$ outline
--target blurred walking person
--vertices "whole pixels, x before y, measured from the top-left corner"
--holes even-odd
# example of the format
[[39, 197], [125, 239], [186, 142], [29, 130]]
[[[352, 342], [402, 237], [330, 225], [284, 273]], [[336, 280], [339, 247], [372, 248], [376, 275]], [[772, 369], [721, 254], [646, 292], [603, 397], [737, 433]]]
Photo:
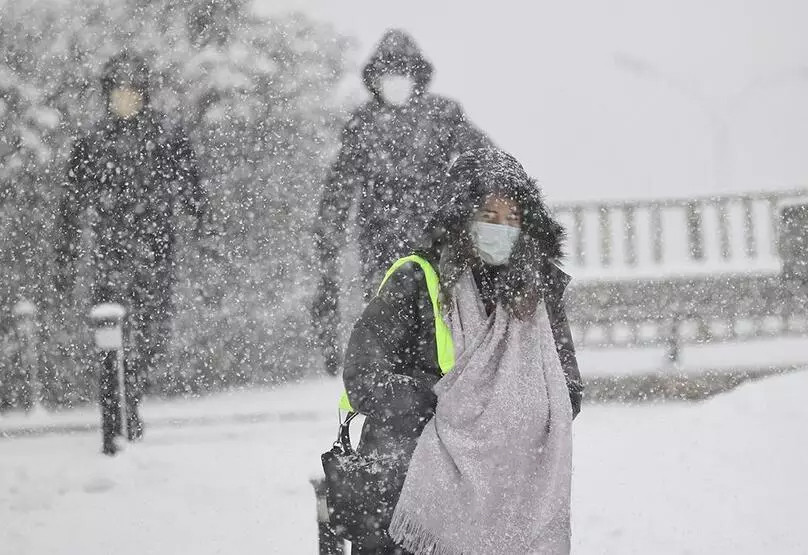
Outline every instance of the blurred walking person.
[[453, 100], [428, 92], [434, 69], [407, 32], [393, 29], [386, 33], [363, 70], [362, 78], [372, 98], [355, 111], [343, 132], [341, 149], [324, 187], [314, 236], [320, 259], [320, 282], [313, 308], [314, 321], [319, 333], [329, 373], [337, 374], [339, 350], [336, 339], [338, 324], [338, 278], [337, 263], [344, 240], [346, 226], [355, 196], [360, 195], [357, 220], [361, 273], [366, 297], [372, 293], [382, 273], [392, 261], [411, 250], [420, 239], [429, 214], [433, 213], [441, 193], [440, 182], [451, 161], [464, 151], [489, 145], [487, 138], [468, 121], [460, 105]]
[[[101, 83], [108, 109], [102, 120], [74, 144], [56, 223], [57, 291], [63, 303], [74, 287], [80, 234], [85, 214], [92, 234], [92, 259], [95, 271], [92, 286], [92, 304], [119, 303], [126, 309], [124, 373], [128, 440], [138, 440], [144, 433], [138, 407], [149, 373], [163, 368], [173, 309], [172, 297], [177, 205], [196, 218], [196, 238], [205, 233], [208, 202], [206, 193], [201, 186], [195, 154], [184, 131], [150, 105], [150, 72], [145, 60], [140, 56], [124, 51], [108, 61], [104, 68]], [[103, 452], [112, 456], [118, 449], [114, 439], [123, 427], [116, 377], [99, 359]]]

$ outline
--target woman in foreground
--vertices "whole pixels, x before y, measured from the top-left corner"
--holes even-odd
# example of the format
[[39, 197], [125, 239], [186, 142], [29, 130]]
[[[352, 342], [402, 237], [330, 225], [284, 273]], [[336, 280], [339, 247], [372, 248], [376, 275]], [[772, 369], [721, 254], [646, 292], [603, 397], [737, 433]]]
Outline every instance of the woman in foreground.
[[[455, 193], [438, 211], [428, 231], [430, 246], [389, 273], [376, 298], [366, 308], [353, 330], [346, 357], [344, 381], [352, 407], [367, 416], [358, 451], [404, 463], [390, 466], [389, 484], [401, 484], [401, 472], [407, 473], [393, 516], [381, 515], [367, 542], [353, 547], [353, 553], [429, 553], [434, 555], [469, 553], [569, 553], [570, 540], [571, 422], [580, 409], [582, 388], [562, 298], [569, 279], [554, 263], [561, 257], [562, 229], [549, 215], [537, 187], [513, 157], [495, 149], [466, 152], [452, 165], [445, 190]], [[439, 283], [439, 306], [429, 294], [429, 284]]]

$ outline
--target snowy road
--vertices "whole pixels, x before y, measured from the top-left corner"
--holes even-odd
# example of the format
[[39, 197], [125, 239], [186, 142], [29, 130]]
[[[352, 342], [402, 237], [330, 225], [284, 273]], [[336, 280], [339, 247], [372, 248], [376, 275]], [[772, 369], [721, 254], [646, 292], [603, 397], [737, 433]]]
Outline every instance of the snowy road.
[[[146, 441], [113, 460], [99, 456], [97, 432], [0, 440], [0, 554], [95, 554], [141, 555], [182, 553], [209, 554], [316, 553], [316, 533], [310, 479], [318, 471], [319, 454], [333, 441], [335, 414], [330, 410], [337, 392], [336, 382], [299, 384], [275, 391], [239, 393], [195, 401], [158, 403], [144, 407], [145, 418], [165, 422], [149, 430]], [[808, 554], [805, 501], [808, 497], [808, 402], [808, 371], [753, 383], [700, 405], [662, 404], [636, 407], [608, 406], [588, 407], [576, 424], [574, 492], [574, 554], [615, 553]], [[95, 413], [62, 414], [55, 418], [89, 422]], [[20, 424], [13, 418], [3, 418], [0, 429]]]

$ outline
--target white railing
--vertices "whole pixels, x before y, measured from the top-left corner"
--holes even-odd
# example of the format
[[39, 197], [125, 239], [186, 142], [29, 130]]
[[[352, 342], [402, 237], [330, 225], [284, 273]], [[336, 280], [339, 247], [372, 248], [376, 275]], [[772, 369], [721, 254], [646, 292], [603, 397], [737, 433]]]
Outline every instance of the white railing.
[[673, 277], [724, 274], [772, 274], [780, 272], [781, 264], [778, 252], [778, 231], [781, 206], [795, 200], [808, 202], [808, 188], [793, 191], [728, 195], [700, 198], [636, 201], [587, 202], [555, 205], [552, 210], [568, 231], [566, 270], [579, 281], [598, 281], [624, 279], [669, 279]]

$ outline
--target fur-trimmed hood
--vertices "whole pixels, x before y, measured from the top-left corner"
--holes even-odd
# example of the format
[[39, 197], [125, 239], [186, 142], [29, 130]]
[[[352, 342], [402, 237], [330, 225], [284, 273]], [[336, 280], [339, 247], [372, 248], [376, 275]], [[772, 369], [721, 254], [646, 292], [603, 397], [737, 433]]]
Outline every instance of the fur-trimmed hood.
[[384, 35], [370, 59], [364, 68], [362, 75], [364, 84], [374, 97], [379, 98], [379, 79], [382, 75], [401, 74], [411, 76], [415, 82], [415, 94], [423, 94], [428, 87], [432, 77], [433, 71], [432, 65], [424, 56], [412, 37], [404, 31], [399, 29], [390, 29]]
[[514, 312], [519, 317], [528, 316], [534, 311], [540, 299], [562, 294], [568, 280], [557, 265], [563, 254], [564, 228], [552, 218], [535, 181], [528, 176], [520, 163], [512, 156], [500, 150], [488, 148], [469, 151], [461, 155], [449, 170], [443, 190], [450, 196], [436, 212], [427, 230], [430, 252], [439, 258], [441, 282], [445, 295], [451, 295], [450, 291], [468, 268], [480, 268], [482, 263], [476, 255], [468, 228], [471, 220], [490, 194], [498, 193], [517, 202], [522, 210], [521, 231], [507, 265], [495, 269], [495, 300]]
[[493, 193], [500, 193], [518, 202], [523, 211], [522, 229], [524, 234], [537, 241], [544, 256], [552, 261], [562, 259], [565, 234], [564, 227], [552, 217], [536, 181], [528, 176], [521, 164], [511, 155], [493, 148], [466, 151], [453, 164], [445, 178], [446, 197], [432, 219], [428, 230], [430, 242], [440, 242], [442, 236], [456, 232], [458, 228], [466, 225], [473, 215], [484, 203], [486, 198]]

